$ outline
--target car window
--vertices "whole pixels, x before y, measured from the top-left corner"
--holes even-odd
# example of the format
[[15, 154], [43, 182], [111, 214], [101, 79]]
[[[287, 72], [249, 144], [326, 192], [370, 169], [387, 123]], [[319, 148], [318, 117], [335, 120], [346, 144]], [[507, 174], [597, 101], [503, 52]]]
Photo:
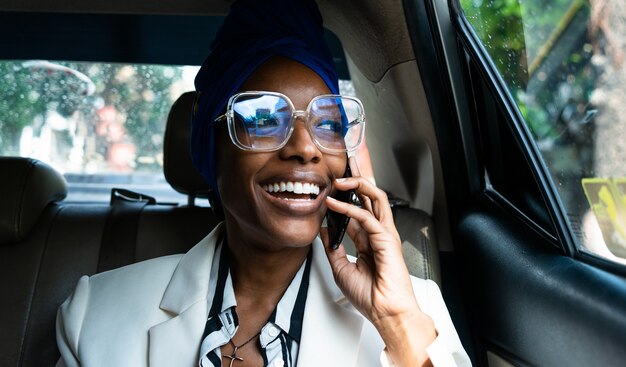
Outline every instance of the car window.
[[[49, 164], [64, 175], [69, 184], [68, 201], [108, 202], [112, 187], [122, 187], [155, 197], [160, 202], [185, 204], [187, 199], [173, 190], [165, 180], [163, 173], [163, 138], [168, 113], [172, 104], [183, 93], [194, 89], [193, 82], [199, 66], [185, 66], [32, 60], [0, 60], [0, 156], [20, 156], [36, 158]], [[340, 89], [342, 94], [355, 95], [351, 80], [340, 80]]]
[[159, 202], [185, 203], [187, 199], [169, 187], [162, 173], [162, 144], [167, 115], [172, 104], [183, 92], [193, 89], [193, 79], [198, 68], [191, 66], [178, 66], [81, 62], [53, 62], [40, 60], [0, 61], [0, 155], [32, 157], [44, 161], [63, 173], [69, 184], [68, 201], [109, 201], [111, 186], [123, 187], [156, 197]]
[[624, 99], [626, 92], [626, 3], [617, 1], [584, 0], [460, 0], [464, 13], [507, 86], [519, 109], [554, 182], [580, 250], [626, 264], [626, 143], [626, 119]]

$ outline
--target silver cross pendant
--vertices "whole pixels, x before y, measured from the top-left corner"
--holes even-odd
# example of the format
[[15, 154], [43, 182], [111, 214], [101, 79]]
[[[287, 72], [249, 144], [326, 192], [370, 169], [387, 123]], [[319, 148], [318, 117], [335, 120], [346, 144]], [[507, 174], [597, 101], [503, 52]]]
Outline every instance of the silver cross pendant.
[[239, 347], [235, 346], [233, 351], [232, 354], [228, 355], [224, 355], [224, 357], [230, 359], [230, 362], [229, 367], [232, 367], [235, 360], [236, 361], [243, 361], [243, 358], [237, 356], [236, 354]]

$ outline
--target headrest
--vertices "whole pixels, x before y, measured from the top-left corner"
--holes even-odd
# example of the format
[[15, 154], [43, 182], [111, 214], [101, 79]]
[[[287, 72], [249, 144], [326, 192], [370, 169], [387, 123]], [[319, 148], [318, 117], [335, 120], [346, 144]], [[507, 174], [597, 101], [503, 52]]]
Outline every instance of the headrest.
[[0, 157], [0, 168], [3, 178], [0, 182], [0, 244], [17, 242], [25, 238], [39, 217], [45, 207], [52, 202], [63, 200], [67, 194], [67, 185], [63, 176], [45, 163], [31, 158], [11, 157]]
[[195, 97], [195, 92], [187, 92], [180, 96], [173, 105], [168, 116], [164, 142], [164, 174], [167, 181], [174, 189], [180, 193], [197, 197], [207, 197], [209, 190], [209, 186], [204, 180], [192, 163], [189, 144], [190, 124], [191, 113]]

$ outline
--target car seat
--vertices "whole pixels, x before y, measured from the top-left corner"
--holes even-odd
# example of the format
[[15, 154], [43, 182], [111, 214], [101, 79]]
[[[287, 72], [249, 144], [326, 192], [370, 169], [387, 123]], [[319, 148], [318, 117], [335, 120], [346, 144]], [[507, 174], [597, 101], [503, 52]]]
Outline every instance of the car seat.
[[[111, 203], [75, 203], [63, 201], [67, 194], [68, 186], [63, 176], [48, 165], [35, 159], [18, 157], [0, 157], [0, 171], [4, 175], [0, 187], [0, 289], [4, 298], [0, 311], [0, 366], [53, 366], [59, 358], [55, 336], [55, 321], [57, 308], [71, 293], [80, 277], [109, 269], [160, 256], [185, 252], [211, 231], [217, 223], [210, 207], [195, 206], [195, 198], [205, 196], [209, 189], [189, 163], [185, 166], [185, 157], [189, 160], [187, 140], [189, 116], [174, 105], [169, 116], [165, 141], [166, 180], [178, 191], [189, 196], [188, 205], [156, 204], [138, 205], [130, 210], [119, 208], [128, 204], [116, 199]], [[177, 158], [178, 152], [183, 152], [183, 158]]]
[[[63, 177], [48, 165], [34, 159], [13, 157], [0, 157], [0, 170], [4, 176], [0, 183], [0, 272], [0, 292], [3, 296], [2, 309], [0, 313], [0, 366], [18, 366], [30, 358], [26, 352], [36, 339], [43, 338], [45, 333], [54, 338], [54, 315], [56, 307], [67, 296], [68, 292], [58, 298], [48, 293], [44, 286], [37, 285], [46, 283], [47, 264], [42, 260], [48, 256], [48, 241], [61, 208], [58, 202], [64, 199], [67, 193], [67, 185]], [[53, 303], [47, 327], [39, 329], [41, 319], [46, 317], [37, 311]], [[43, 354], [56, 352], [56, 345], [49, 343], [44, 349], [36, 352]], [[73, 286], [68, 284], [68, 290]]]

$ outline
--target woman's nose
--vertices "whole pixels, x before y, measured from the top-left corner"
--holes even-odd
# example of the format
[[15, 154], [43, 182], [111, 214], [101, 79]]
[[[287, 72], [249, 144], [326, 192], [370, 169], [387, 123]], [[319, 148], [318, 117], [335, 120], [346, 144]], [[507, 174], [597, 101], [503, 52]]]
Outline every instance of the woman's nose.
[[287, 143], [281, 150], [280, 154], [283, 159], [297, 159], [302, 162], [318, 162], [323, 154], [315, 144], [311, 136], [304, 120], [301, 117], [296, 119], [294, 126], [294, 130]]

